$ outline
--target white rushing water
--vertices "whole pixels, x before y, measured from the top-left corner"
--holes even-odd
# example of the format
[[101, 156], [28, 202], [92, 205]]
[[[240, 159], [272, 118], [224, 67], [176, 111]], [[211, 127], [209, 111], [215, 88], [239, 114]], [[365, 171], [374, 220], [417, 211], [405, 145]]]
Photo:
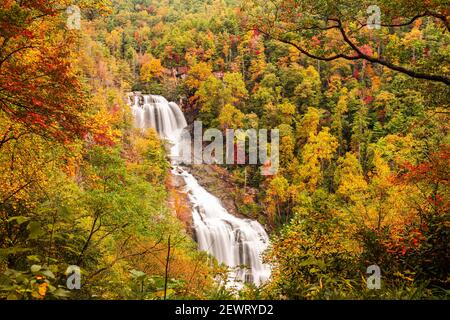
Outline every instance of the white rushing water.
[[[270, 269], [267, 265], [262, 263], [261, 255], [267, 247], [269, 243], [268, 235], [260, 223], [247, 219], [241, 219], [230, 214], [222, 205], [220, 200], [204, 189], [193, 176], [180, 166], [176, 165], [173, 169], [172, 173], [183, 178], [186, 184], [185, 188], [192, 205], [193, 224], [199, 249], [210, 253], [221, 263], [225, 264], [231, 268], [230, 275], [231, 285], [238, 287], [245, 281], [257, 285], [264, 283], [270, 276]], [[134, 94], [129, 97], [135, 121], [135, 125], [140, 128], [155, 128], [160, 136], [170, 141], [174, 146], [171, 151], [172, 156], [177, 148], [182, 131], [187, 125], [185, 118], [180, 108], [174, 103], [170, 103], [164, 98], [160, 96]]]
[[172, 142], [176, 142], [180, 136], [181, 132], [187, 125], [187, 123], [183, 113], [177, 104], [171, 102], [169, 103], [163, 96], [149, 95], [143, 95], [137, 94], [129, 97], [132, 103], [132, 109], [136, 127], [141, 128], [154, 128], [162, 138], [167, 139]]

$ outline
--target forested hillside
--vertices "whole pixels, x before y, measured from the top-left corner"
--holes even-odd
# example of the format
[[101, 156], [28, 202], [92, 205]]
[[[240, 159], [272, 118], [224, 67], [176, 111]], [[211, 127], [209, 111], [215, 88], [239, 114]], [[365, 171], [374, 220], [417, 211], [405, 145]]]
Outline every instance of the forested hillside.
[[[383, 14], [380, 29], [368, 29], [366, 23], [370, 1], [326, 1], [150, 0], [74, 1], [81, 9], [81, 28], [70, 30], [66, 27], [68, 0], [5, 1], [0, 6], [0, 299], [212, 299], [223, 298], [278, 299], [417, 299], [448, 298], [450, 224], [449, 217], [449, 139], [450, 55], [449, 10], [447, 1], [376, 1]], [[179, 103], [189, 120], [201, 120], [206, 129], [280, 129], [280, 169], [275, 176], [262, 176], [258, 165], [224, 165], [221, 169], [236, 189], [231, 195], [240, 215], [260, 221], [270, 233], [271, 246], [263, 259], [273, 267], [271, 280], [259, 288], [249, 285], [236, 295], [216, 279], [226, 277], [225, 269], [204, 252], [199, 252], [185, 225], [187, 209], [174, 189], [164, 144], [153, 130], [144, 133], [135, 128], [126, 97], [131, 90], [160, 95]], [[372, 264], [382, 267], [382, 290], [369, 290], [366, 285], [366, 268]], [[65, 272], [70, 265], [80, 266], [82, 277], [81, 290], [67, 290]]]

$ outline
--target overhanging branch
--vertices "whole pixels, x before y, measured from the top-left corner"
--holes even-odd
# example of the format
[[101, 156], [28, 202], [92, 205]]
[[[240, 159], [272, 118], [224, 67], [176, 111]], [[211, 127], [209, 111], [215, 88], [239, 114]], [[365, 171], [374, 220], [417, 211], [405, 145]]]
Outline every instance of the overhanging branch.
[[338, 30], [339, 29], [344, 41], [356, 52], [358, 57], [362, 59], [366, 60], [370, 62], [382, 65], [392, 70], [400, 72], [405, 74], [414, 78], [440, 82], [450, 86], [450, 78], [444, 76], [438, 75], [428, 74], [419, 72], [406, 68], [402, 66], [396, 65], [389, 61], [366, 54], [361, 51], [350, 39], [347, 35], [343, 27], [341, 22], [339, 20], [338, 24], [339, 24]]
[[[331, 61], [339, 59], [343, 59], [352, 61], [357, 60], [365, 60], [373, 63], [382, 65], [390, 69], [407, 75], [413, 78], [426, 80], [443, 83], [450, 86], [450, 78], [445, 76], [425, 73], [412, 70], [403, 66], [397, 65], [385, 59], [375, 57], [362, 52], [357, 45], [352, 42], [345, 31], [340, 20], [336, 19], [330, 19], [338, 24], [329, 28], [337, 28], [340, 32], [344, 41], [356, 53], [352, 55], [341, 53], [329, 56], [323, 56], [315, 54], [309, 51], [293, 41], [288, 40], [281, 37], [276, 37], [271, 33], [260, 28], [255, 28], [261, 33], [268, 37], [286, 44], [288, 44], [294, 47], [303, 54], [313, 59], [323, 61]], [[409, 24], [421, 17], [423, 15], [419, 15], [409, 20]], [[430, 15], [428, 12], [426, 15]]]

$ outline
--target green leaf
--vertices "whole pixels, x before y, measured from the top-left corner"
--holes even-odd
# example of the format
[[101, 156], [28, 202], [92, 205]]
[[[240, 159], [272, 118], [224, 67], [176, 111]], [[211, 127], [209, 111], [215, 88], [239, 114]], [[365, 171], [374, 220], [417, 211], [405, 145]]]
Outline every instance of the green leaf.
[[133, 278], [138, 279], [136, 280], [141, 280], [145, 279], [146, 275], [147, 276], [144, 272], [133, 269], [133, 270], [130, 271], [131, 274]]
[[44, 233], [44, 232], [40, 223], [36, 221], [33, 221], [28, 224], [27, 229], [29, 232], [29, 234], [28, 239], [33, 240], [40, 238]]
[[[165, 294], [164, 290], [160, 290], [160, 291], [155, 292], [155, 295], [160, 298], [163, 298], [164, 296], [164, 292]], [[172, 289], [167, 289], [166, 294], [168, 296], [169, 296], [175, 293], [176, 292]]]
[[45, 276], [46, 276], [46, 277], [51, 279], [55, 279], [55, 276], [52, 271], [48, 270], [46, 270], [40, 273]]
[[36, 255], [29, 255], [28, 257], [27, 255], [27, 260], [29, 260], [31, 262], [39, 262], [37, 263], [41, 262], [39, 257]]
[[30, 218], [29, 217], [21, 216], [14, 216], [16, 217], [12, 217], [7, 220], [8, 222], [12, 222], [14, 221], [18, 224], [22, 224], [30, 220]]
[[53, 293], [54, 295], [58, 297], [65, 298], [70, 297], [71, 293], [70, 291], [62, 289], [63, 288], [60, 288], [56, 289]]
[[12, 293], [11, 293], [7, 296], [7, 300], [19, 300], [18, 296], [16, 294]]
[[30, 269], [31, 271], [31, 272], [35, 273], [39, 272], [42, 268], [42, 266], [38, 265], [32, 265]]
[[17, 254], [26, 252], [32, 250], [28, 248], [11, 247], [11, 248], [0, 249], [0, 257], [6, 257], [13, 254]]

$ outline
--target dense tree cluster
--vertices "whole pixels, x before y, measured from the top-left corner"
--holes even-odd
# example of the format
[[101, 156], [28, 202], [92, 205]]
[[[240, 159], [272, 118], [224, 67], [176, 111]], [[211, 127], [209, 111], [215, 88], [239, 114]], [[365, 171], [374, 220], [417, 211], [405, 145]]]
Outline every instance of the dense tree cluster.
[[[200, 253], [169, 205], [171, 192], [164, 146], [154, 131], [143, 133], [132, 128], [131, 113], [124, 99], [134, 80], [126, 61], [109, 54], [108, 42], [100, 41], [95, 31], [96, 23], [105, 19], [100, 15], [111, 10], [101, 2], [83, 2], [83, 30], [66, 30], [65, 1], [5, 1], [0, 7], [0, 149], [0, 299], [156, 299], [180, 297], [202, 298], [214, 294], [213, 280], [214, 270], [204, 254]], [[66, 285], [67, 271], [72, 264], [81, 268], [81, 290], [69, 291]], [[149, 77], [156, 71], [150, 59]], [[170, 274], [164, 272], [170, 263]], [[172, 253], [167, 259], [168, 245]]]
[[[417, 298], [448, 297], [449, 223], [449, 145], [448, 122], [450, 41], [448, 10], [445, 1], [377, 1], [382, 13], [380, 29], [367, 29], [367, 8], [373, 1], [264, 1], [204, 0], [113, 0], [111, 4], [83, 2], [82, 31], [66, 31], [59, 9], [65, 1], [29, 1], [29, 6], [13, 0], [0, 4], [0, 169], [0, 271], [4, 271], [0, 286], [1, 297], [40, 298], [69, 294], [59, 288], [67, 264], [79, 264], [89, 282], [79, 295], [103, 298], [160, 298], [168, 235], [176, 245], [170, 294], [176, 297], [229, 297], [223, 288], [217, 292], [211, 277], [217, 272], [195, 248], [165, 203], [171, 190], [167, 185], [168, 166], [161, 143], [152, 132], [144, 134], [132, 131], [129, 111], [122, 100], [130, 89], [162, 95], [181, 104], [188, 118], [202, 120], [205, 128], [280, 129], [280, 171], [274, 176], [262, 176], [258, 166], [224, 166], [236, 186], [235, 201], [240, 212], [265, 224], [271, 232], [271, 246], [264, 259], [274, 267], [271, 281], [261, 288], [246, 288], [240, 295], [249, 298], [301, 299], [358, 298]], [[366, 267], [376, 264], [382, 269], [382, 290], [367, 290]], [[128, 284], [118, 291], [118, 284]]]

